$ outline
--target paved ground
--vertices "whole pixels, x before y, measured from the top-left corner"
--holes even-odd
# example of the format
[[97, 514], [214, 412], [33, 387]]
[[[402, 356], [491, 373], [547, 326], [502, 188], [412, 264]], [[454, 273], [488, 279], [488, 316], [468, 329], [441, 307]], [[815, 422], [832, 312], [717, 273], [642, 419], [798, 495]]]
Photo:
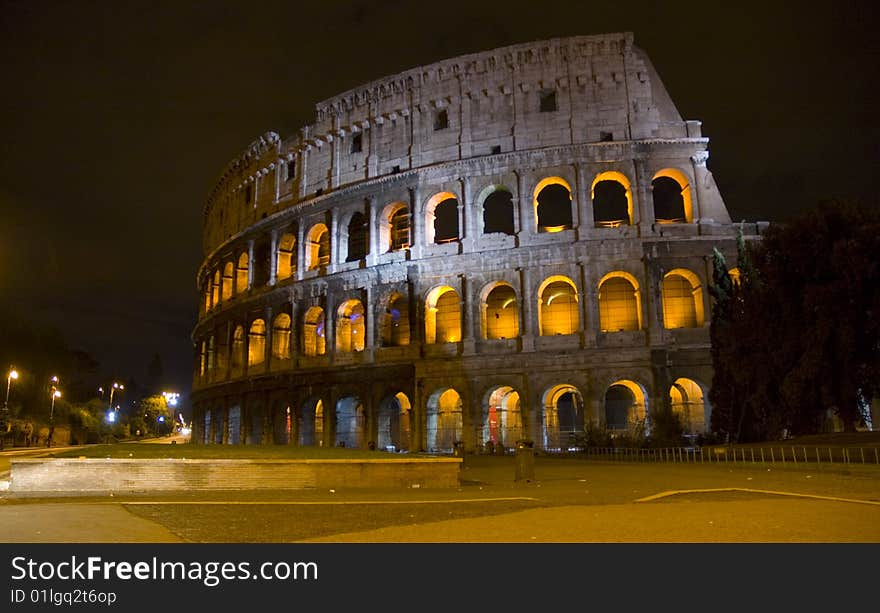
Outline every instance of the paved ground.
[[880, 467], [837, 468], [659, 464], [602, 463], [569, 459], [537, 458], [534, 482], [515, 482], [513, 457], [466, 457], [461, 487], [440, 489], [347, 489], [317, 491], [182, 493], [171, 495], [45, 499], [20, 498], [7, 493], [0, 498], [0, 542], [723, 542], [880, 542]]

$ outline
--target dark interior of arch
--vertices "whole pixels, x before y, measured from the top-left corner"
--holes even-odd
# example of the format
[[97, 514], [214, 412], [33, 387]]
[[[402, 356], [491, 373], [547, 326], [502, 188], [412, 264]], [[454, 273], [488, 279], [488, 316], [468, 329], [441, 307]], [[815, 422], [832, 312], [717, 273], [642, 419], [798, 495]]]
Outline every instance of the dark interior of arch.
[[593, 210], [595, 226], [600, 227], [610, 225], [626, 225], [630, 224], [627, 198], [626, 197], [626, 189], [620, 182], [613, 180], [601, 180], [593, 187]]
[[605, 416], [606, 426], [611, 429], [626, 429], [629, 410], [634, 403], [635, 399], [631, 391], [623, 385], [613, 385], [607, 391], [605, 397]]
[[458, 209], [458, 201], [454, 198], [447, 198], [439, 203], [435, 209], [435, 215], [434, 226], [435, 234], [434, 243], [442, 243], [457, 240], [459, 236]]
[[668, 177], [657, 177], [652, 183], [654, 211], [656, 221], [679, 222], [685, 222], [684, 200], [682, 194], [682, 188], [676, 180]]
[[557, 412], [560, 432], [582, 432], [584, 428], [584, 413], [580, 405], [579, 399], [573, 392], [566, 392], [560, 396], [557, 402]]
[[572, 226], [571, 197], [569, 190], [562, 185], [554, 184], [545, 187], [540, 191], [537, 197], [538, 204], [537, 208], [538, 228], [556, 227], [561, 226], [568, 229]]
[[514, 235], [514, 222], [512, 196], [511, 193], [505, 190], [497, 190], [488, 196], [485, 200], [483, 205], [484, 211], [484, 233], [502, 233], [510, 235]]
[[253, 279], [254, 286], [259, 286], [267, 284], [269, 279], [269, 259], [270, 245], [266, 242], [262, 242], [255, 245], [254, 252], [254, 260], [253, 264], [254, 268]]
[[356, 261], [364, 258], [368, 251], [368, 229], [365, 217], [360, 212], [356, 212], [352, 217], [348, 226], [348, 252], [346, 261]]

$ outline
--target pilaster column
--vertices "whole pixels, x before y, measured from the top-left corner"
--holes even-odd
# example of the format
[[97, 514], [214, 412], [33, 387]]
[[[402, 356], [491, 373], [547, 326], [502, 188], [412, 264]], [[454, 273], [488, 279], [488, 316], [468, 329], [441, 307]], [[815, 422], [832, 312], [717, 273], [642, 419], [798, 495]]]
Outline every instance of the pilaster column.
[[635, 173], [633, 189], [637, 198], [637, 203], [634, 203], [634, 209], [638, 209], [638, 225], [643, 236], [651, 234], [655, 219], [652, 195], [652, 191], [650, 187], [650, 179], [645, 160], [639, 159], [635, 159], [633, 164]]
[[372, 284], [368, 284], [365, 290], [365, 296], [366, 302], [364, 309], [366, 319], [365, 324], [365, 345], [364, 350], [367, 361], [372, 361], [373, 354], [376, 343], [376, 329], [375, 322], [378, 308], [382, 308], [374, 304], [374, 299], [375, 291]]
[[369, 251], [367, 257], [367, 264], [370, 268], [375, 265], [377, 261], [379, 249], [379, 240], [380, 230], [377, 223], [377, 201], [375, 197], [369, 197], [367, 201], [369, 225]]
[[325, 342], [326, 354], [330, 356], [335, 356], [336, 349], [335, 346], [335, 312], [336, 306], [329, 292], [325, 299]]
[[471, 291], [470, 283], [465, 274], [459, 275], [462, 297], [463, 335], [463, 353], [467, 355], [475, 353], [475, 349], [474, 322]]
[[250, 239], [248, 242], [248, 284], [247, 286], [248, 290], [252, 289], [254, 280], [254, 271], [255, 267], [254, 254], [254, 240]]
[[331, 211], [330, 244], [330, 262], [327, 268], [329, 274], [335, 273], [337, 266], [339, 249], [338, 222], [338, 215], [335, 211]]
[[412, 238], [412, 245], [411, 249], [414, 259], [420, 259], [423, 253], [425, 237], [423, 213], [421, 203], [421, 189], [417, 186], [410, 189], [410, 206]]
[[273, 229], [271, 233], [270, 252], [270, 264], [269, 285], [274, 286], [277, 281], [277, 271], [278, 249], [278, 229]]
[[517, 171], [518, 188], [519, 196], [519, 215], [520, 227], [518, 228], [521, 244], [525, 237], [529, 237], [536, 232], [534, 208], [531, 194], [528, 188], [525, 173], [521, 171]]
[[264, 351], [264, 362], [266, 366], [266, 372], [271, 371], [272, 363], [274, 358], [272, 349], [273, 335], [273, 311], [271, 307], [267, 306], [264, 311], [266, 332]]
[[589, 181], [583, 164], [579, 162], [576, 166], [577, 216], [578, 237], [581, 239], [585, 238], [588, 233], [588, 229], [594, 225], [594, 216], [589, 186]]
[[297, 224], [297, 241], [296, 245], [297, 257], [296, 276], [297, 280], [302, 280], [304, 276], [304, 272], [306, 267], [305, 256], [305, 250], [304, 237], [305, 235], [304, 220], [301, 218]]
[[529, 352], [534, 350], [534, 340], [537, 335], [537, 315], [535, 311], [535, 298], [533, 295], [531, 270], [527, 267], [518, 269], [520, 280], [520, 292], [522, 331], [522, 351]]
[[472, 191], [472, 184], [469, 176], [465, 176], [460, 179], [462, 196], [460, 206], [460, 218], [462, 222], [463, 237], [462, 242], [463, 251], [473, 251], [476, 245], [475, 218], [476, 212], [474, 209]]

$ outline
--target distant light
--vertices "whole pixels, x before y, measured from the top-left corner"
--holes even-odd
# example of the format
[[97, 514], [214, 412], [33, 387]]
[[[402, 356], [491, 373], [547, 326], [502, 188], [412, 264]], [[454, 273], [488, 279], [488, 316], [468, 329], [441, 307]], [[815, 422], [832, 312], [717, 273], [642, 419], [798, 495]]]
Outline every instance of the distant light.
[[11, 370], [9, 374], [9, 378], [12, 379], [16, 380], [19, 378], [19, 374], [15, 369]]
[[164, 423], [165, 421], [165, 417], [160, 415], [157, 419], [159, 421], [157, 422]]
[[115, 412], [111, 410], [107, 412], [106, 419], [109, 423], [114, 423], [116, 418]]

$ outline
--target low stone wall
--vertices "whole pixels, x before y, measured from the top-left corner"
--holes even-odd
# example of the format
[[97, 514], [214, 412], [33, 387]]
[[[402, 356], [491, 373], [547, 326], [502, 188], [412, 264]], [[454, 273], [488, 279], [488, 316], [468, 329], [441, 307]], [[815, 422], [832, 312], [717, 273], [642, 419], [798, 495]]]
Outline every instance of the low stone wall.
[[146, 492], [236, 490], [273, 490], [351, 487], [453, 487], [459, 485], [460, 458], [427, 458], [344, 460], [303, 459], [297, 460], [195, 459], [73, 459], [38, 458], [12, 460], [9, 490], [13, 493], [67, 494], [121, 492]]

